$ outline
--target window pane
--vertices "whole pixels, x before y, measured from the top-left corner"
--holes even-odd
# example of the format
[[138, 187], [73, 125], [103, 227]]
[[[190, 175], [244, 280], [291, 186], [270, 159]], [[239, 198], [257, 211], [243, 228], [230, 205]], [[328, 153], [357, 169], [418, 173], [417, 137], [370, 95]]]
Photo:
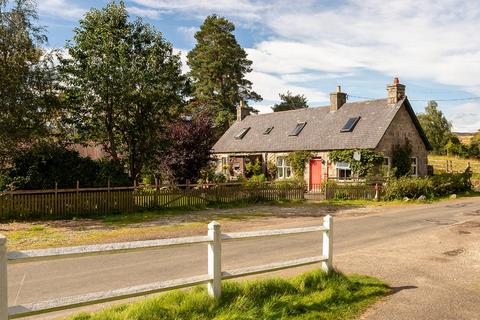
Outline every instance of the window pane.
[[383, 161], [383, 165], [388, 166], [389, 164], [389, 158], [384, 158]]
[[278, 167], [283, 166], [283, 157], [277, 157], [277, 165]]
[[283, 169], [282, 167], [278, 167], [277, 170], [277, 178], [283, 178]]
[[352, 174], [351, 170], [345, 170], [345, 175], [347, 178], [351, 177], [351, 173]]
[[289, 167], [284, 168], [286, 169], [285, 177], [288, 178], [292, 177], [291, 176], [291, 168]]

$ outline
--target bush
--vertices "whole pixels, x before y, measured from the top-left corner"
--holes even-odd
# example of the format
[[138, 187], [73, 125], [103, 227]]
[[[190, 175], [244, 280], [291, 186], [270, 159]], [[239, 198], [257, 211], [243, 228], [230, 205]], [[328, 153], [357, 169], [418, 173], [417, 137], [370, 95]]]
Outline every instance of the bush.
[[81, 157], [78, 152], [64, 148], [66, 147], [51, 143], [39, 143], [15, 155], [12, 159], [9, 168], [3, 170], [2, 175], [2, 183], [5, 189], [15, 190], [20, 189], [51, 189], [55, 187], [55, 182], [58, 182], [58, 188], [75, 188], [78, 180], [81, 187], [93, 187], [106, 186], [110, 178], [112, 187], [113, 186], [130, 184], [130, 180], [123, 170], [123, 167], [108, 160], [93, 161], [92, 159]]
[[470, 179], [472, 173], [468, 170], [463, 173], [444, 173], [430, 177], [402, 177], [390, 180], [387, 184], [384, 191], [384, 199], [387, 200], [402, 199], [406, 197], [416, 199], [422, 195], [426, 196], [428, 198], [432, 198], [436, 196], [441, 196], [468, 191], [472, 189], [472, 185]]
[[258, 158], [254, 160], [256, 161], [249, 161], [245, 166], [245, 176], [248, 178], [261, 175], [263, 172], [262, 164]]
[[432, 198], [434, 195], [434, 187], [431, 178], [402, 177], [390, 180], [387, 184], [384, 191], [384, 199], [389, 200], [402, 199], [406, 197], [416, 199], [422, 195], [426, 196], [428, 198]]

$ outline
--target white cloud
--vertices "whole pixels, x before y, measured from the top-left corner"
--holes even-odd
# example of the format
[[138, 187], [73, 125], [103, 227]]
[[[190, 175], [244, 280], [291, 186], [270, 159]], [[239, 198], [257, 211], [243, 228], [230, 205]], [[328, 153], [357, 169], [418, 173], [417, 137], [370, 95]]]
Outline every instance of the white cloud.
[[257, 20], [261, 18], [262, 11], [266, 10], [269, 6], [261, 3], [263, 1], [235, 0], [132, 0], [133, 2], [146, 7], [171, 11], [180, 11], [196, 15], [202, 15], [215, 13], [238, 17], [249, 20], [253, 19]]
[[190, 70], [190, 69], [187, 64], [187, 56], [188, 50], [185, 49], [173, 48], [173, 52], [180, 55], [180, 57], [182, 65], [182, 73], [185, 74], [189, 72]]
[[162, 11], [148, 8], [144, 8], [132, 6], [133, 7], [128, 7], [126, 8], [128, 12], [137, 16], [142, 17], [146, 17], [154, 20], [159, 18]]
[[294, 85], [284, 80], [279, 76], [261, 72], [253, 71], [246, 77], [253, 82], [253, 90], [262, 95], [263, 99], [267, 101], [279, 101], [279, 93], [285, 93], [290, 90], [294, 94], [304, 94], [310, 102], [324, 102], [328, 101], [328, 95], [317, 88], [313, 88], [305, 86]]
[[453, 124], [453, 131], [470, 132], [475, 132], [480, 129], [480, 102], [469, 102], [449, 108], [445, 113], [448, 119], [452, 120]]
[[71, 20], [77, 20], [82, 17], [87, 10], [75, 4], [66, 0], [39, 0], [38, 3], [38, 9], [40, 13], [49, 16]]

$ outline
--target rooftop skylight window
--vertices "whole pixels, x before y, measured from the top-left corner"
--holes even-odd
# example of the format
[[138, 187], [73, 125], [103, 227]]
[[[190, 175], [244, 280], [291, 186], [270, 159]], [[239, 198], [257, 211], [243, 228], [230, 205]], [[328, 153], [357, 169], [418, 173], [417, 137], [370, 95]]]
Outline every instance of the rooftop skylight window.
[[268, 135], [273, 129], [275, 127], [272, 126], [270, 127], [268, 127], [263, 133], [264, 135]]
[[300, 122], [302, 123], [297, 123], [297, 124], [290, 134], [288, 135], [291, 136], [298, 136], [301, 131], [302, 131], [306, 124], [306, 122]]
[[349, 132], [353, 131], [353, 130], [360, 119], [360, 117], [355, 117], [353, 118], [349, 118], [345, 125], [344, 126], [340, 131], [341, 132]]
[[244, 128], [233, 138], [238, 139], [242, 139], [247, 133], [250, 129], [250, 127], [246, 127], [248, 128]]

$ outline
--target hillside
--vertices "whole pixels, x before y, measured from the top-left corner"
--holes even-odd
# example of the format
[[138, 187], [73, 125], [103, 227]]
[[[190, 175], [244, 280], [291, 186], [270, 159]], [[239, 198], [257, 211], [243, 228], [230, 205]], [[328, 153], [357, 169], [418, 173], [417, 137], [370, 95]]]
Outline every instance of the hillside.
[[475, 133], [463, 132], [454, 132], [454, 133], [459, 139], [463, 144], [469, 144], [471, 141]]

